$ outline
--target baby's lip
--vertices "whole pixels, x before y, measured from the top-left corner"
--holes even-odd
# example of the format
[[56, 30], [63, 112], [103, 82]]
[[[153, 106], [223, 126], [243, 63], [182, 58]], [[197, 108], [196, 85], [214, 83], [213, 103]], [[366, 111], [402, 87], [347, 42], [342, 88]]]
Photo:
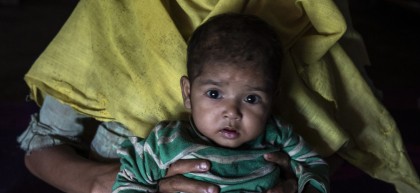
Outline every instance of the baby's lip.
[[239, 137], [239, 132], [235, 129], [231, 127], [226, 127], [221, 130], [220, 131], [220, 132], [224, 138], [231, 139], [235, 139]]

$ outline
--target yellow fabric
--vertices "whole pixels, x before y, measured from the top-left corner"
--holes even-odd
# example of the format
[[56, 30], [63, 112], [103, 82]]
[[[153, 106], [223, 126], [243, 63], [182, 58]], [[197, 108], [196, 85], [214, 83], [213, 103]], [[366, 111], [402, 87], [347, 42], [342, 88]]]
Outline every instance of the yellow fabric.
[[226, 12], [240, 12], [258, 15], [276, 28], [284, 44], [286, 55], [283, 72], [282, 91], [278, 97], [275, 111], [292, 122], [300, 134], [320, 152], [326, 156], [337, 152], [348, 161], [374, 177], [394, 184], [399, 192], [420, 192], [420, 182], [406, 153], [398, 130], [391, 116], [375, 98], [353, 63], [337, 42], [346, 30], [345, 21], [332, 0], [286, 0], [282, 1], [260, 0], [207, 0], [163, 1], [151, 0], [123, 1], [82, 0], [57, 36], [35, 63], [25, 77], [30, 88], [32, 98], [41, 104], [46, 93], [71, 106], [80, 112], [104, 121], [119, 121], [140, 137], [144, 137], [158, 120], [182, 118], [183, 109], [179, 82], [180, 76], [185, 74], [186, 41], [194, 29], [209, 17]]

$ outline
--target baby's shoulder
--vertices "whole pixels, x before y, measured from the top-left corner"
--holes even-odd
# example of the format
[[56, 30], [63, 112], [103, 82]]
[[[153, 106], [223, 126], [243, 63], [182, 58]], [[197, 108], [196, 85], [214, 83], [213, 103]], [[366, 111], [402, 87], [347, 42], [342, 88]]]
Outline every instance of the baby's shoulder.
[[156, 124], [152, 131], [152, 133], [153, 133], [158, 136], [165, 135], [170, 135], [181, 132], [181, 131], [189, 128], [189, 122], [184, 120], [163, 120], [165, 121], [160, 121], [160, 122]]
[[275, 130], [292, 130], [292, 127], [290, 123], [289, 123], [285, 120], [278, 116], [275, 115], [274, 114], [268, 122], [267, 127], [269, 127]]

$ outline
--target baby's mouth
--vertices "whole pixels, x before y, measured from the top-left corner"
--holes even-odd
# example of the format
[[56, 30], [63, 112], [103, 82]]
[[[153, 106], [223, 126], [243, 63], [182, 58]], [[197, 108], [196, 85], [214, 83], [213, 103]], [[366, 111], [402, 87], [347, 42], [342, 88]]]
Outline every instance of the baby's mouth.
[[228, 139], [234, 139], [238, 137], [239, 137], [239, 132], [237, 132], [237, 130], [230, 128], [225, 128], [221, 130], [220, 129], [220, 134], [221, 132], [222, 136]]

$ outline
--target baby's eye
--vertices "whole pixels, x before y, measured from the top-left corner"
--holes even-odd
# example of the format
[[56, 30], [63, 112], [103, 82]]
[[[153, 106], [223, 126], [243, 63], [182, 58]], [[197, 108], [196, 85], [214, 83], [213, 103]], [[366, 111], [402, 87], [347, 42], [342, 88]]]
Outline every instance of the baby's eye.
[[245, 97], [244, 101], [251, 104], [256, 104], [260, 102], [261, 100], [261, 98], [259, 96], [255, 95], [249, 95]]
[[216, 99], [220, 99], [221, 97], [220, 93], [218, 92], [220, 91], [214, 90], [210, 90], [206, 92], [206, 94], [209, 98]]

